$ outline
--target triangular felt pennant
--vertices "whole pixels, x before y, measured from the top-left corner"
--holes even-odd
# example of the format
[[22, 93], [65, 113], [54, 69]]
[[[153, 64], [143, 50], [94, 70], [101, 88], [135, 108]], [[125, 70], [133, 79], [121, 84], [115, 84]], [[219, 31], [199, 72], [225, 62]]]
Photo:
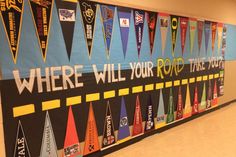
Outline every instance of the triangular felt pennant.
[[94, 34], [95, 28], [95, 24], [96, 14], [97, 6], [94, 2], [85, 0], [79, 0], [79, 1], [83, 22], [85, 34], [85, 40], [87, 41], [88, 53], [90, 58], [91, 56], [92, 49], [93, 43]]
[[216, 37], [217, 23], [216, 22], [212, 22], [211, 24], [212, 38], [212, 51], [214, 54], [215, 41]]
[[201, 102], [199, 108], [199, 112], [203, 112], [206, 108], [206, 86], [204, 81], [203, 91], [202, 92]]
[[209, 39], [210, 34], [210, 30], [211, 22], [210, 21], [205, 21], [204, 26], [205, 40], [205, 44], [206, 52], [207, 54]]
[[167, 34], [168, 30], [169, 20], [169, 14], [161, 13], [159, 13], [160, 23], [161, 38], [162, 44], [162, 56], [164, 56], [164, 53], [166, 45]]
[[176, 120], [182, 119], [183, 117], [183, 102], [182, 97], [181, 86], [179, 86], [178, 93], [178, 98], [177, 107]]
[[128, 118], [126, 110], [126, 107], [124, 97], [122, 97], [121, 104], [120, 118], [119, 125], [118, 136], [118, 140], [121, 140], [129, 137], [130, 135], [129, 125]]
[[118, 14], [119, 22], [121, 37], [122, 44], [124, 57], [126, 56], [127, 44], [128, 44], [129, 30], [130, 24], [131, 10], [127, 8], [119, 7], [118, 8]]
[[20, 0], [16, 1], [1, 0], [0, 3], [0, 11], [3, 22], [4, 30], [5, 30], [12, 55], [14, 63], [18, 62], [17, 61], [17, 57], [19, 45], [20, 35], [22, 23], [22, 18], [24, 10], [24, 1]]
[[212, 106], [217, 106], [218, 104], [218, 100], [217, 87], [217, 83], [215, 79], [214, 84], [214, 89], [213, 93]]
[[82, 156], [80, 149], [80, 146], [78, 137], [75, 123], [73, 113], [72, 108], [70, 105], [69, 110], [67, 124], [66, 134], [64, 143], [63, 156], [64, 157], [78, 157]]
[[166, 124], [165, 117], [165, 112], [164, 103], [162, 89], [160, 89], [159, 104], [157, 114], [157, 123], [156, 127], [157, 126], [156, 128], [159, 128], [165, 125]]
[[194, 92], [194, 100], [192, 108], [192, 115], [199, 113], [198, 112], [199, 105], [198, 102], [198, 92], [197, 87], [196, 85]]
[[147, 12], [147, 19], [149, 31], [149, 35], [150, 49], [152, 55], [153, 51], [153, 50], [155, 38], [156, 29], [157, 19], [157, 13], [155, 12]]
[[154, 129], [155, 128], [154, 121], [153, 106], [151, 95], [149, 95], [147, 105], [146, 116], [145, 131], [146, 132]]
[[198, 44], [199, 54], [201, 49], [202, 43], [202, 38], [203, 28], [204, 22], [199, 20], [197, 21], [198, 33]]
[[182, 55], [183, 57], [184, 51], [186, 38], [188, 23], [188, 18], [184, 17], [180, 17], [180, 21], [181, 35], [181, 41]]
[[139, 97], [137, 94], [136, 100], [135, 111], [134, 115], [133, 130], [132, 136], [134, 136], [139, 135], [143, 133], [142, 117], [140, 102], [139, 99]]
[[21, 124], [20, 120], [19, 119], [18, 125], [16, 139], [14, 154], [14, 157], [31, 157], [27, 142], [23, 129], [22, 125]]
[[192, 114], [192, 108], [190, 98], [190, 94], [189, 85], [187, 85], [186, 98], [185, 105], [184, 109], [183, 118], [187, 118], [191, 116]]
[[219, 53], [222, 40], [223, 27], [223, 23], [218, 23], [217, 26], [217, 30], [218, 34], [217, 32], [218, 36], [218, 45], [217, 43], [218, 49], [218, 55]]
[[189, 19], [190, 31], [190, 52], [192, 53], [194, 45], [195, 37], [197, 26], [197, 20], [193, 18], [191, 18]]
[[142, 44], [143, 33], [144, 23], [145, 15], [145, 11], [141, 10], [135, 10], [137, 9], [133, 10], [134, 18], [135, 33], [136, 35], [136, 41], [138, 53], [138, 56], [140, 56], [140, 52]]
[[93, 103], [90, 103], [88, 119], [87, 124], [85, 140], [83, 155], [86, 155], [100, 150], [99, 142], [98, 139], [98, 135], [96, 123], [93, 109], [92, 104]]
[[222, 42], [222, 57], [225, 58], [226, 42], [226, 37], [227, 29], [226, 25], [223, 25], [223, 32], [222, 39], [223, 37]]
[[208, 109], [211, 108], [212, 104], [211, 105], [212, 97], [212, 93], [211, 80], [209, 80], [208, 89], [207, 100], [207, 104], [206, 108]]
[[42, 54], [43, 60], [46, 61], [47, 52], [49, 36], [50, 32], [51, 22], [52, 13], [54, 1], [52, 0], [39, 0], [41, 1], [35, 0], [29, 0], [34, 23], [37, 34], [38, 39]]
[[107, 53], [108, 57], [110, 54], [110, 48], [112, 36], [113, 30], [113, 23], [115, 11], [115, 7], [113, 6], [106, 5], [102, 5], [100, 6], [102, 19], [103, 25], [104, 38], [105, 40]]
[[107, 147], [116, 143], [116, 140], [115, 135], [113, 122], [112, 115], [110, 107], [109, 100], [107, 104], [106, 115], [104, 125], [103, 135], [102, 144], [102, 148]]
[[174, 56], [175, 47], [176, 41], [177, 36], [178, 26], [179, 17], [174, 15], [169, 16], [171, 17], [171, 30], [172, 34], [171, 32], [172, 36], [172, 56]]
[[50, 119], [48, 111], [46, 113], [44, 129], [42, 142], [41, 149], [40, 157], [58, 157], [57, 152], [57, 147], [54, 135], [53, 130]]
[[169, 101], [168, 106], [167, 119], [167, 123], [170, 123], [174, 121], [174, 111], [175, 107], [173, 102], [173, 98], [172, 89], [171, 87], [170, 90]]
[[76, 17], [77, 1], [76, 3], [74, 2], [62, 0], [55, 0], [57, 8], [58, 14], [58, 15], [60, 22], [64, 39], [67, 52], [68, 56], [69, 60], [70, 59], [72, 46], [73, 41], [74, 27], [76, 19]]

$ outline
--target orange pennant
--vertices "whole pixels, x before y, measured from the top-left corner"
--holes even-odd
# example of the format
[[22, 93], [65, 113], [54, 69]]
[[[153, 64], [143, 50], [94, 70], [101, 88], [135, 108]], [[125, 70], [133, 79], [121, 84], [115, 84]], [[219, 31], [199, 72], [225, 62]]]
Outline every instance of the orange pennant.
[[215, 79], [214, 86], [214, 91], [213, 95], [212, 104], [213, 108], [215, 105], [216, 107], [218, 103], [218, 99], [217, 88], [217, 84]]
[[198, 102], [198, 93], [197, 86], [195, 87], [194, 96], [194, 101], [192, 109], [192, 115], [199, 113], [198, 112], [198, 105], [199, 107]]
[[136, 104], [134, 117], [133, 128], [133, 132], [132, 136], [135, 136], [143, 133], [142, 119], [141, 110], [139, 99], [139, 96], [137, 96], [136, 99]]

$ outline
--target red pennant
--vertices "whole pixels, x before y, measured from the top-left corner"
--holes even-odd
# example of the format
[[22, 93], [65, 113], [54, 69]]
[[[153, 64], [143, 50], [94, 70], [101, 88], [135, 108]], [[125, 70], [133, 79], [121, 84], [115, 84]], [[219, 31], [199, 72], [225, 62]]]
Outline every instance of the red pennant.
[[212, 106], [217, 106], [218, 102], [218, 98], [217, 89], [217, 84], [215, 79], [214, 86], [214, 90], [212, 102]]
[[180, 19], [181, 36], [181, 42], [182, 54], [183, 56], [185, 46], [186, 36], [188, 24], [188, 18], [182, 17]]
[[133, 131], [132, 136], [135, 136], [143, 133], [142, 117], [141, 113], [141, 109], [139, 100], [139, 96], [137, 96], [136, 100], [136, 104], [134, 118], [133, 127]]
[[198, 93], [197, 86], [195, 87], [194, 96], [194, 103], [192, 109], [192, 115], [199, 113], [198, 112]]

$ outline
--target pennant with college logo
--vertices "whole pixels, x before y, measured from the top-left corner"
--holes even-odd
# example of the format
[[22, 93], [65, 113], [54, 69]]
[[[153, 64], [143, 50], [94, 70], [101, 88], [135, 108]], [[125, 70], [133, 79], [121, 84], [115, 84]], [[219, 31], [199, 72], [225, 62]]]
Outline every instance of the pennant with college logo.
[[66, 134], [64, 143], [63, 156], [64, 157], [82, 157], [81, 151], [80, 150], [80, 146], [78, 137], [75, 123], [74, 119], [73, 110], [72, 112], [72, 108], [70, 105], [69, 110], [67, 124]]
[[81, 0], [79, 1], [81, 12], [81, 13], [83, 21], [84, 28], [85, 34], [85, 38], [87, 42], [88, 52], [90, 58], [91, 56], [92, 48], [93, 44], [94, 32], [95, 23], [96, 15], [97, 6], [94, 2], [85, 0]]
[[[219, 80], [219, 96], [223, 96], [224, 94], [224, 77], [220, 77]], [[220, 75], [224, 75], [224, 71], [222, 71], [221, 70]]]
[[36, 33], [38, 37], [39, 44], [41, 49], [43, 60], [46, 61], [47, 52], [48, 42], [50, 30], [51, 22], [51, 18], [53, 7], [53, 5], [54, 1], [52, 0], [29, 0], [31, 8], [31, 11], [33, 16], [33, 20], [35, 25]]
[[115, 12], [115, 8], [114, 6], [102, 5], [100, 7], [101, 11], [103, 26], [104, 37], [106, 45], [107, 54], [109, 57], [110, 53], [110, 49], [111, 41], [113, 30], [113, 21]]
[[175, 109], [174, 105], [173, 100], [172, 88], [170, 88], [169, 102], [168, 106], [167, 119], [167, 123], [170, 123], [174, 121], [174, 107]]
[[27, 141], [25, 137], [25, 136], [22, 125], [21, 124], [20, 120], [19, 119], [18, 125], [16, 139], [16, 141], [14, 153], [14, 157], [31, 157], [28, 146]]
[[190, 52], [192, 53], [194, 45], [195, 37], [197, 26], [197, 20], [193, 18], [191, 18], [189, 19], [190, 29]]
[[127, 115], [125, 102], [124, 97], [122, 97], [121, 104], [120, 118], [119, 125], [118, 136], [118, 140], [120, 140], [130, 137], [130, 132], [129, 128], [128, 117]]
[[88, 119], [87, 124], [85, 140], [83, 155], [86, 155], [100, 150], [99, 142], [98, 139], [98, 135], [96, 123], [94, 115], [93, 106], [92, 108], [92, 103], [90, 103]]
[[204, 26], [205, 40], [205, 44], [206, 52], [207, 54], [209, 39], [210, 34], [210, 30], [211, 22], [210, 21], [205, 21]]
[[141, 10], [133, 10], [134, 18], [134, 22], [136, 37], [137, 51], [138, 49], [138, 56], [140, 56], [140, 52], [142, 44], [143, 30], [144, 24], [145, 12]]
[[217, 32], [218, 36], [218, 45], [217, 43], [218, 47], [218, 55], [219, 53], [222, 40], [223, 27], [223, 23], [218, 23], [217, 26], [217, 30], [218, 34]]
[[225, 24], [223, 27], [223, 32], [222, 39], [223, 37], [222, 42], [222, 57], [224, 58], [225, 57], [226, 43], [226, 36], [227, 28]]
[[151, 96], [152, 95], [149, 95], [147, 105], [146, 116], [145, 131], [146, 132], [154, 129], [155, 127], [154, 122], [153, 107]]
[[162, 89], [160, 89], [159, 103], [157, 115], [157, 121], [156, 128], [158, 128], [162, 127], [166, 125], [165, 116], [165, 111], [163, 98]]
[[213, 97], [212, 102], [212, 106], [214, 107], [218, 105], [218, 100], [217, 87], [217, 80], [215, 80], [214, 83]]
[[130, 24], [131, 10], [127, 8], [120, 7], [116, 10], [118, 10], [118, 14], [119, 22], [121, 37], [122, 44], [124, 57], [126, 56], [127, 44], [128, 44], [129, 30]]
[[191, 116], [192, 114], [192, 108], [190, 98], [190, 94], [189, 85], [187, 85], [186, 98], [185, 105], [184, 109], [183, 118], [187, 118]]
[[142, 118], [141, 109], [139, 98], [138, 94], [136, 98], [136, 103], [134, 117], [133, 127], [133, 131], [132, 136], [134, 136], [142, 134], [143, 132]]
[[153, 51], [153, 50], [155, 38], [156, 29], [157, 19], [157, 13], [155, 12], [147, 12], [147, 19], [149, 31], [149, 35], [150, 49], [152, 55]]
[[180, 21], [181, 35], [181, 42], [182, 54], [183, 56], [185, 45], [186, 38], [188, 23], [188, 18], [184, 17], [180, 17]]
[[179, 17], [174, 15], [171, 15], [171, 25], [172, 39], [172, 56], [174, 56], [174, 53], [176, 41], [178, 28], [178, 21]]
[[199, 112], [201, 112], [205, 111], [206, 107], [206, 90], [205, 81], [204, 84], [202, 93], [201, 102], [199, 108]]
[[197, 21], [198, 33], [198, 45], [199, 53], [200, 53], [202, 42], [202, 38], [203, 28], [204, 22], [202, 21]]
[[217, 23], [216, 22], [212, 22], [211, 24], [212, 38], [212, 51], [214, 54], [215, 41], [216, 37]]
[[53, 130], [50, 119], [48, 111], [46, 113], [44, 129], [42, 142], [41, 149], [40, 157], [58, 157], [57, 152], [57, 147], [54, 135]]
[[106, 115], [104, 125], [103, 137], [102, 142], [102, 148], [112, 145], [116, 143], [114, 128], [112, 116], [110, 107], [109, 100], [107, 104]]
[[72, 46], [73, 40], [74, 28], [76, 17], [77, 1], [75, 2], [68, 1], [62, 0], [55, 0], [57, 8], [58, 14], [58, 15], [60, 22], [64, 39], [67, 52], [68, 56], [69, 60], [70, 59]]
[[159, 13], [160, 21], [160, 29], [161, 33], [162, 49], [162, 56], [164, 56], [164, 53], [166, 45], [167, 34], [168, 30], [169, 20], [169, 14], [161, 13]]
[[179, 86], [178, 93], [178, 100], [177, 104], [178, 102], [177, 107], [176, 120], [182, 119], [183, 117], [183, 103], [181, 90], [181, 86]]
[[212, 97], [212, 93], [211, 80], [209, 80], [208, 90], [207, 103], [206, 109], [207, 107], [207, 109], [211, 108], [212, 104], [211, 105]]
[[22, 0], [1, 0], [0, 3], [0, 14], [1, 12], [4, 28], [6, 33], [13, 59], [14, 63], [18, 62], [17, 61], [17, 57], [19, 44], [21, 28], [22, 24], [22, 17], [24, 9], [24, 1]]
[[198, 112], [198, 106], [199, 108], [198, 101], [198, 92], [197, 87], [196, 85], [194, 92], [194, 100], [192, 110], [192, 115], [199, 113]]

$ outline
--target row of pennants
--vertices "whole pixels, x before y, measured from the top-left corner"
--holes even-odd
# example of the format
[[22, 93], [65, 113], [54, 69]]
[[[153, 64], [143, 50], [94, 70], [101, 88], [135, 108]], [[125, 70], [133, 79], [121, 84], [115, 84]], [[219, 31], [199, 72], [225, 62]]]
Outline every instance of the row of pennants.
[[[146, 119], [145, 126], [143, 129], [141, 106], [140, 107], [139, 95], [137, 95], [135, 109], [132, 136], [130, 132], [128, 119], [124, 97], [122, 97], [121, 102], [120, 118], [118, 134], [117, 137], [115, 135], [111, 109], [110, 107], [109, 100], [107, 103], [103, 134], [101, 147], [103, 149], [108, 148], [113, 145], [122, 140], [124, 141], [130, 139], [131, 136], [134, 137], [153, 130], [156, 128], [155, 126], [153, 110], [153, 105], [151, 95], [149, 95], [147, 102]], [[212, 94], [211, 81], [209, 81], [208, 87], [209, 85], [208, 91], [204, 82], [201, 101], [202, 102], [198, 103], [198, 89], [196, 84], [194, 91], [194, 100], [193, 105], [191, 105], [190, 96], [189, 86], [187, 84], [186, 102], [184, 107], [182, 97], [181, 86], [179, 86], [178, 93], [178, 98], [177, 105], [176, 116], [174, 115], [175, 110], [175, 106], [173, 101], [173, 97], [172, 88], [170, 88], [170, 92], [168, 106], [168, 111], [166, 116], [165, 114], [163, 96], [161, 88], [160, 93], [159, 104], [157, 114], [157, 120], [156, 124], [162, 126], [173, 122], [176, 120], [180, 120], [186, 118], [210, 108], [218, 105], [217, 86], [216, 80], [215, 79], [213, 92]], [[71, 157], [87, 155], [100, 150], [100, 146], [98, 138], [98, 134], [94, 114], [92, 103], [90, 103], [85, 140], [84, 149], [83, 153], [81, 152], [79, 140], [75, 124], [73, 113], [71, 106], [69, 108], [67, 126], [63, 150], [60, 156], [67, 157]], [[57, 147], [48, 111], [47, 110], [46, 115], [44, 129], [41, 148], [40, 157], [58, 157], [58, 152]], [[25, 157], [30, 157], [30, 150], [28, 146], [21, 122], [19, 119], [17, 132], [15, 148], [14, 153], [14, 157], [24, 156]]]
[[[124, 58], [126, 54], [129, 33], [131, 13], [133, 13], [138, 54], [139, 56], [141, 50], [145, 17], [148, 25], [150, 49], [152, 55], [155, 37], [157, 21], [159, 15], [159, 20], [161, 32], [162, 48], [162, 56], [164, 54], [169, 23], [171, 25], [172, 55], [174, 56], [178, 28], [180, 25], [182, 56], [185, 48], [186, 33], [189, 26], [190, 33], [190, 51], [192, 54], [194, 43], [195, 35], [198, 31], [198, 47], [200, 52], [202, 41], [203, 30], [205, 37], [205, 47], [207, 52], [210, 35], [212, 35], [212, 49], [214, 53], [216, 34], [218, 35], [218, 51], [219, 53], [224, 24], [215, 22], [199, 20], [193, 18], [183, 17], [161, 13], [140, 10], [121, 7], [117, 7], [117, 8], [121, 37]], [[18, 47], [22, 22], [22, 18], [24, 7], [24, 0], [22, 1], [18, 1], [10, 7], [9, 6], [8, 1], [1, 1], [1, 15], [4, 23], [4, 27], [8, 38], [10, 48], [14, 62], [17, 62]], [[29, 0], [29, 2], [38, 39], [44, 61], [46, 61], [48, 41], [49, 37], [54, 0]], [[76, 19], [77, 1], [67, 1], [55, 0], [57, 8], [58, 15], [60, 22], [67, 51], [68, 57], [70, 59], [71, 53], [74, 29]], [[84, 0], [79, 0], [79, 2], [87, 46], [89, 58], [91, 56], [96, 15], [98, 8], [97, 3]], [[108, 57], [109, 56], [113, 29], [113, 23], [115, 11], [115, 6], [101, 4], [100, 9], [102, 18], [104, 37]]]

